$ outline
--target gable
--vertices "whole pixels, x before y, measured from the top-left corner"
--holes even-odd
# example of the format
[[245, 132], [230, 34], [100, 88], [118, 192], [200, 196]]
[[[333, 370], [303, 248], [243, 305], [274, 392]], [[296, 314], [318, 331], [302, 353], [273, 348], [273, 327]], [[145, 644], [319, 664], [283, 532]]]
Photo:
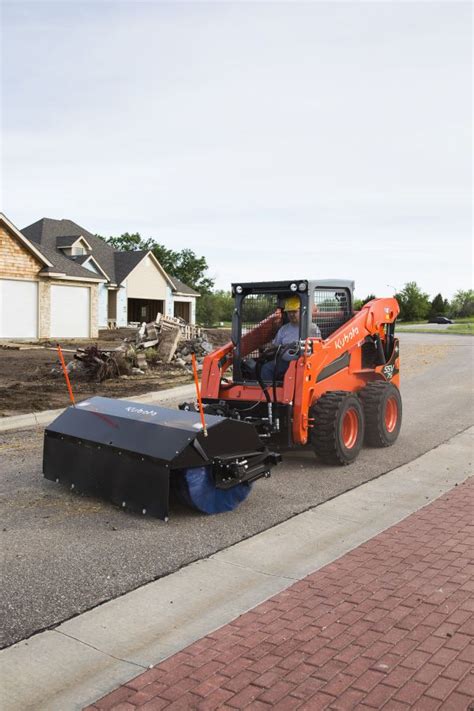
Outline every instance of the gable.
[[94, 274], [99, 274], [99, 271], [95, 264], [92, 260], [86, 260], [82, 265], [84, 268], [89, 270], [90, 271], [96, 273]]
[[127, 293], [127, 298], [139, 298], [161, 300], [167, 299], [167, 290], [168, 282], [156, 260], [151, 254], [147, 254], [134, 268], [128, 275], [126, 279]]
[[75, 256], [76, 255], [83, 255], [91, 252], [91, 247], [87, 240], [83, 236], [77, 237], [76, 236], [70, 237], [65, 237], [59, 236], [56, 240], [56, 247], [61, 250], [66, 254]]
[[115, 282], [115, 270], [114, 255], [115, 251], [113, 247], [96, 235], [94, 235], [84, 228], [70, 220], [66, 219], [57, 220], [49, 218], [44, 218], [22, 229], [22, 233], [30, 240], [39, 245], [41, 249], [45, 248], [51, 256], [55, 253], [65, 258], [63, 250], [58, 249], [58, 238], [63, 244], [68, 241], [73, 242], [82, 237], [90, 247], [92, 254], [111, 282]]
[[91, 271], [108, 280], [108, 276], [97, 261], [96, 261], [92, 255], [83, 255], [75, 258], [76, 263], [80, 263], [82, 267]]
[[44, 266], [44, 263], [30, 251], [2, 221], [0, 224], [0, 276], [6, 277], [27, 278], [36, 277]]

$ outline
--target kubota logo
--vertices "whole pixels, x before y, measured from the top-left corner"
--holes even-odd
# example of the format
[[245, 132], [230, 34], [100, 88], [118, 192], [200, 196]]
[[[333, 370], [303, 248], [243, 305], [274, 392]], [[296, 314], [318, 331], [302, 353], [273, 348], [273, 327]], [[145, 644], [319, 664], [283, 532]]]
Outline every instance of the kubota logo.
[[353, 326], [351, 330], [343, 335], [335, 341], [335, 349], [342, 349], [345, 345], [351, 341], [359, 334], [359, 330], [357, 326]]
[[138, 408], [130, 406], [126, 408], [128, 412], [141, 415], [146, 415], [153, 416], [157, 415], [157, 412], [152, 410], [145, 410], [141, 408]]

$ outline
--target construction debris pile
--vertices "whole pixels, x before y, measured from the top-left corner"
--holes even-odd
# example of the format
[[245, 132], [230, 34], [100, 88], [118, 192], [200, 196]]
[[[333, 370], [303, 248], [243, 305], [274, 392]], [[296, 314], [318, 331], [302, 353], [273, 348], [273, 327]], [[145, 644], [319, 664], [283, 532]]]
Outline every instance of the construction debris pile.
[[83, 373], [87, 379], [96, 379], [101, 382], [106, 379], [117, 377], [122, 373], [119, 364], [122, 359], [114, 357], [111, 353], [99, 350], [96, 345], [92, 345], [85, 348], [78, 348], [73, 361], [67, 366], [69, 373], [73, 370], [82, 369]]
[[[75, 377], [101, 382], [106, 379], [145, 374], [148, 369], [156, 369], [165, 364], [177, 365], [191, 372], [192, 354], [195, 353], [199, 369], [202, 369], [202, 359], [215, 349], [202, 329], [188, 324], [181, 319], [158, 314], [156, 321], [151, 323], [142, 323], [134, 334], [124, 339], [120, 346], [111, 350], [100, 349], [95, 345], [77, 349], [67, 367], [68, 372]], [[59, 375], [61, 367], [55, 367], [52, 372]]]
[[179, 342], [177, 348], [174, 359], [177, 364], [185, 367], [190, 365], [192, 362], [192, 354], [195, 354], [199, 370], [202, 365], [202, 361], [205, 356], [212, 352], [215, 348], [208, 340], [205, 334], [202, 336], [197, 336], [192, 339]]

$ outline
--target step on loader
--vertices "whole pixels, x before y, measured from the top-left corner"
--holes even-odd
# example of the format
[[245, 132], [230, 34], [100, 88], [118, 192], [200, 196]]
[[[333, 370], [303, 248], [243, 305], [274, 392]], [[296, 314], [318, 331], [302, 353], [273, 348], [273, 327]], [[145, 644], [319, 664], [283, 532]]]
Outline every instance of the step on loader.
[[388, 447], [396, 441], [401, 427], [402, 406], [399, 388], [399, 345], [394, 333], [399, 307], [395, 298], [372, 299], [357, 312], [353, 311], [354, 282], [339, 280], [303, 280], [232, 284], [235, 303], [230, 342], [204, 358], [202, 374], [200, 413], [195, 403], [183, 403], [178, 411], [126, 401], [95, 397], [65, 411], [45, 431], [43, 470], [47, 478], [108, 499], [126, 509], [167, 519], [171, 492], [199, 511], [212, 514], [232, 510], [246, 498], [255, 479], [269, 476], [272, 467], [280, 461], [282, 451], [298, 447], [311, 447], [322, 463], [348, 465], [356, 459], [364, 442], [371, 447]]

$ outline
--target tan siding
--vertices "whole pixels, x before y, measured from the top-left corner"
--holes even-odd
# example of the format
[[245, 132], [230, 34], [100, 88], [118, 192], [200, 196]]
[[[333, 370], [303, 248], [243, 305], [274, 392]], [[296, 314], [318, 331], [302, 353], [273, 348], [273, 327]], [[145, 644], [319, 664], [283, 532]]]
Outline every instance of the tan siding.
[[126, 280], [127, 286], [127, 298], [135, 299], [166, 300], [166, 292], [167, 282], [158, 269], [150, 256], [145, 257], [128, 276]]
[[9, 278], [20, 278], [29, 279], [37, 277], [39, 272], [43, 268], [41, 262], [28, 251], [10, 232], [6, 227], [0, 224], [0, 277]]

